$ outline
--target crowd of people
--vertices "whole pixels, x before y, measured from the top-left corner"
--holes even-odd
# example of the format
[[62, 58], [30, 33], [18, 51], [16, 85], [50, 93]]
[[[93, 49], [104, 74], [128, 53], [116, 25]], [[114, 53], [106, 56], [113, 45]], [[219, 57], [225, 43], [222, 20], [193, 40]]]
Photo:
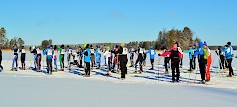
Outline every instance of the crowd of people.
[[[47, 65], [47, 74], [51, 74], [55, 71], [64, 71], [66, 68], [71, 71], [71, 66], [74, 65], [80, 68], [84, 68], [85, 73], [84, 74], [85, 77], [90, 77], [91, 69], [101, 69], [101, 58], [103, 53], [105, 61], [104, 63], [108, 72], [106, 75], [111, 75], [111, 73], [121, 73], [121, 79], [125, 79], [125, 75], [127, 74], [128, 54], [130, 54], [130, 67], [135, 67], [135, 73], [141, 74], [146, 63], [146, 54], [149, 54], [150, 58], [151, 68], [148, 70], [154, 70], [154, 66], [155, 58], [158, 54], [152, 45], [149, 50], [145, 50], [144, 47], [140, 46], [136, 49], [132, 47], [126, 48], [125, 44], [116, 45], [114, 49], [104, 46], [93, 46], [85, 43], [82, 47], [78, 47], [78, 49], [74, 50], [68, 46], [66, 48], [63, 44], [59, 47], [55, 46], [49, 44], [46, 49], [40, 49], [40, 47], [30, 47], [30, 52], [33, 56], [34, 67], [31, 69], [40, 72], [42, 68], [41, 64], [43, 59], [43, 55], [45, 56], [45, 60]], [[165, 73], [169, 73], [168, 71], [169, 63], [171, 63], [172, 77], [172, 82], [179, 82], [180, 74], [180, 68], [182, 68], [183, 61], [183, 57], [185, 53], [189, 54], [190, 63], [189, 70], [187, 70], [191, 72], [196, 69], [196, 59], [198, 60], [199, 68], [201, 76], [201, 84], [210, 81], [210, 69], [212, 62], [212, 55], [210, 50], [206, 42], [199, 42], [197, 47], [196, 43], [195, 45], [190, 46], [189, 50], [183, 51], [182, 50], [178, 42], [173, 44], [171, 49], [164, 48], [164, 53], [158, 55], [165, 57], [164, 60]], [[216, 52], [220, 60], [219, 65], [220, 69], [229, 69], [229, 77], [233, 76], [234, 74], [231, 64], [234, 56], [233, 53], [233, 49], [231, 46], [231, 42], [229, 42], [222, 48], [220, 46]], [[20, 68], [22, 70], [27, 70], [25, 61], [26, 59], [26, 50], [24, 46], [20, 47], [20, 48], [15, 45], [12, 49], [13, 53], [13, 57], [12, 66], [11, 70], [16, 71]], [[20, 54], [21, 67], [18, 66], [18, 54]], [[65, 66], [64, 61], [65, 55], [67, 60], [67, 66]], [[2, 51], [0, 51], [0, 62], [2, 61]], [[59, 61], [60, 68], [58, 68], [58, 59]], [[0, 68], [3, 69], [1, 62], [0, 64]], [[137, 59], [134, 59], [134, 57], [136, 53]], [[139, 70], [136, 69], [139, 67]]]

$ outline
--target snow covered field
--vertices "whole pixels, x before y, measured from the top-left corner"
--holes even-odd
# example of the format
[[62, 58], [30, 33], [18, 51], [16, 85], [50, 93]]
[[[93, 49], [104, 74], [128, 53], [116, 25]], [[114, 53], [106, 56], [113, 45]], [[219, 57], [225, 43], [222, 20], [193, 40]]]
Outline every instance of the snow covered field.
[[[150, 67], [149, 54], [147, 57], [147, 67], [144, 67], [145, 74], [132, 74], [129, 72], [134, 72], [134, 68], [128, 68], [128, 75], [126, 76], [126, 80], [120, 80], [120, 74], [112, 74], [112, 76], [105, 76], [106, 72], [105, 66], [98, 70], [92, 70], [92, 74], [90, 78], [86, 78], [81, 75], [84, 71], [75, 67], [71, 71], [59, 72], [54, 72], [53, 75], [46, 75], [41, 72], [36, 72], [31, 70], [21, 71], [10, 71], [12, 61], [10, 60], [12, 56], [9, 57], [9, 53], [3, 53], [3, 63], [4, 71], [0, 73], [0, 101], [1, 99], [0, 107], [119, 107], [123, 106], [128, 107], [147, 107], [170, 106], [180, 107], [187, 106], [198, 107], [202, 106], [207, 107], [220, 107], [233, 106], [236, 100], [237, 90], [237, 78], [235, 77], [229, 78], [225, 77], [229, 72], [221, 72], [215, 68], [218, 64], [218, 59], [216, 55], [213, 56], [213, 66], [211, 76], [211, 81], [206, 85], [193, 83], [200, 79], [200, 74], [196, 75], [196, 71], [189, 73], [182, 72], [185, 69], [189, 69], [188, 65], [189, 61], [186, 53], [185, 55], [184, 62], [184, 67], [181, 69], [181, 83], [170, 83], [171, 79], [171, 74], [164, 74], [163, 59], [158, 63], [158, 57], [156, 57], [156, 63], [155, 70], [152, 71], [148, 70]], [[33, 66], [33, 62], [27, 57], [27, 68], [31, 65]], [[233, 63], [235, 75], [236, 73], [237, 62], [235, 58]], [[45, 62], [41, 65], [46, 66]], [[236, 50], [234, 55], [237, 55]], [[102, 63], [104, 62], [102, 57]], [[189, 74], [191, 78], [189, 80]]]

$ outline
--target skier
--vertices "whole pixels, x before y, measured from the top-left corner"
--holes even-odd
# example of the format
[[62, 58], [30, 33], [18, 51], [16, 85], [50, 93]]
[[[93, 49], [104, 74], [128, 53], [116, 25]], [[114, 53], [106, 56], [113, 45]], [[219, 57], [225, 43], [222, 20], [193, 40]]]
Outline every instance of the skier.
[[73, 51], [73, 54], [72, 54], [74, 62], [73, 61], [73, 65], [79, 66], [78, 60], [78, 56], [77, 51]]
[[128, 67], [134, 67], [134, 59], [135, 49], [131, 46], [129, 51], [130, 55], [130, 64], [132, 64]]
[[118, 49], [119, 49], [118, 45], [116, 45], [114, 50], [110, 52], [114, 54], [114, 58], [113, 63], [112, 72], [115, 73], [114, 67], [115, 69], [115, 67], [117, 63], [119, 69], [119, 65], [118, 58], [119, 58], [118, 53]]
[[[12, 49], [14, 53], [13, 56], [12, 69], [10, 70], [14, 71], [13, 70], [17, 71], [18, 69], [18, 51], [19, 51], [17, 46], [16, 43]], [[14, 67], [14, 64], [16, 64], [16, 67]]]
[[219, 65], [220, 69], [225, 69], [226, 65], [225, 56], [224, 57], [224, 52], [221, 51], [223, 50], [221, 46], [220, 45], [216, 51], [215, 51], [219, 58]]
[[2, 61], [2, 50], [0, 48], [0, 64], [1, 72], [3, 70]]
[[53, 57], [54, 63], [54, 71], [58, 71], [57, 62], [58, 57], [57, 59], [58, 53], [58, 49], [56, 44], [54, 47], [54, 53]]
[[41, 55], [41, 51], [39, 47], [38, 46], [36, 50], [37, 52], [36, 59], [37, 67], [37, 71], [40, 72], [41, 70], [41, 62], [42, 56]]
[[[169, 74], [168, 69], [168, 63], [169, 65], [170, 57], [168, 53], [165, 57], [164, 55], [164, 62], [165, 70], [165, 74]], [[169, 52], [169, 50], [165, 47], [163, 47], [164, 52], [162, 54]]]
[[121, 79], [124, 80], [125, 78], [125, 74], [127, 74], [127, 67], [126, 66], [128, 61], [127, 57], [128, 51], [128, 49], [126, 48], [124, 43], [122, 43], [118, 51], [119, 55], [119, 60], [121, 71]]
[[148, 69], [150, 70], [154, 70], [154, 61], [156, 53], [156, 51], [155, 51], [153, 46], [150, 46], [150, 50], [149, 50], [146, 52], [144, 53], [147, 54], [149, 53], [150, 55], [150, 59], [152, 67], [153, 68]]
[[234, 74], [232, 66], [232, 61], [233, 53], [233, 49], [231, 45], [231, 42], [227, 42], [227, 47], [223, 50], [221, 51], [225, 53], [226, 53], [225, 55], [228, 65], [229, 73], [230, 74], [226, 76], [228, 77], [230, 77], [234, 76]]
[[44, 49], [43, 54], [46, 55], [47, 71], [47, 74], [52, 74], [52, 61], [54, 53], [54, 51], [52, 45], [48, 45], [46, 49]]
[[188, 51], [184, 51], [184, 53], [188, 53], [189, 54], [190, 64], [189, 62], [190, 66], [190, 67], [188, 71], [190, 71], [191, 72], [194, 67], [193, 68], [194, 64], [193, 66], [194, 55], [194, 51], [192, 46], [189, 46], [189, 50]]
[[212, 55], [210, 49], [208, 47], [206, 42], [204, 40], [204, 48], [208, 50], [208, 54], [206, 68], [206, 82], [210, 81], [211, 76], [210, 73], [210, 69], [212, 62]]
[[30, 47], [31, 52], [33, 55], [34, 64], [34, 68], [31, 70], [37, 70], [37, 51], [35, 46], [34, 45], [31, 49]]
[[83, 68], [82, 63], [83, 57], [82, 50], [81, 46], [79, 46], [77, 54], [78, 54], [78, 59], [79, 59], [78, 63], [79, 61], [79, 66], [77, 67], [82, 68]]
[[108, 72], [107, 75], [111, 75], [111, 53], [112, 55], [110, 48], [108, 46], [107, 49], [104, 54], [105, 59], [106, 57], [107, 68]]
[[26, 67], [25, 64], [26, 66], [25, 62], [26, 56], [26, 52], [24, 47], [23, 45], [20, 51], [21, 55], [21, 60], [22, 68], [20, 69], [25, 70], [27, 69], [24, 67]]
[[84, 54], [84, 58], [85, 68], [85, 77], [90, 77], [90, 69], [91, 71], [90, 66], [90, 56], [91, 54], [89, 44], [86, 44], [85, 48], [84, 46], [85, 50], [81, 53]]
[[144, 57], [143, 59], [144, 52], [144, 48], [143, 48], [140, 46], [139, 46], [136, 52], [136, 53], [138, 57], [135, 64], [135, 72], [133, 73], [137, 73], [137, 66], [139, 65], [137, 65], [139, 61], [140, 70], [139, 73], [141, 74], [143, 71], [143, 66], [142, 68], [143, 64], [142, 65], [143, 61]]
[[91, 45], [90, 44], [91, 51], [90, 49], [91, 53], [91, 59], [90, 57], [91, 61], [91, 66], [92, 68], [95, 67], [95, 50], [93, 46]]
[[60, 47], [61, 48], [58, 48], [59, 53], [60, 55], [59, 54], [60, 67], [61, 68], [60, 71], [64, 71], [64, 56], [65, 52], [64, 45], [63, 43]]
[[180, 62], [180, 68], [182, 68], [183, 62], [183, 52], [178, 42], [176, 42], [178, 51], [181, 53]]
[[204, 46], [203, 42], [200, 41], [199, 44], [198, 53], [197, 51], [198, 58], [199, 66], [201, 77], [201, 83], [204, 84], [205, 84], [205, 79], [206, 71], [206, 67], [208, 55], [208, 50], [205, 48], [202, 47]]
[[[168, 56], [166, 55], [170, 56], [171, 62], [172, 76], [172, 82], [179, 82], [180, 74], [179, 66], [180, 62], [181, 53], [179, 52], [177, 48], [178, 48], [176, 43], [175, 43], [170, 51], [168, 51], [162, 54], [158, 54], [158, 56]], [[175, 74], [176, 72], [176, 76]]]
[[97, 68], [95, 69], [99, 69], [100, 68], [101, 58], [101, 50], [99, 46], [96, 46], [96, 52], [95, 50], [96, 56], [96, 60], [97, 66], [96, 64]]
[[143, 59], [143, 66], [146, 66], [146, 59], [147, 55], [145, 54], [146, 50], [144, 48]]
[[67, 47], [67, 55], [68, 67], [70, 66], [70, 62], [72, 54], [72, 50], [68, 45]]

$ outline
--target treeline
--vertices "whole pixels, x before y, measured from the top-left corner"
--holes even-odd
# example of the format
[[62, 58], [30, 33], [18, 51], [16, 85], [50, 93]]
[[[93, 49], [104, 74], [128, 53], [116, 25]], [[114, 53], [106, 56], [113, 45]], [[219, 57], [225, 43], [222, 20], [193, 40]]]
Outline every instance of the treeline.
[[6, 35], [6, 31], [4, 27], [3, 26], [0, 30], [0, 48], [3, 49], [11, 49], [15, 44], [19, 47], [23, 46], [25, 43], [23, 39], [21, 38], [14, 37], [14, 38], [9, 40]]
[[128, 43], [128, 46], [131, 46], [136, 47], [141, 46], [145, 48], [145, 49], [149, 49], [150, 46], [154, 46], [155, 48], [156, 49], [171, 48], [173, 44], [173, 43], [178, 42], [181, 48], [184, 49], [188, 49], [190, 45], [191, 46], [196, 43], [197, 44], [201, 39], [197, 37], [194, 39], [193, 31], [190, 28], [186, 27], [182, 30], [176, 29], [172, 29], [168, 31], [165, 30], [165, 29], [159, 32], [158, 35], [157, 40], [153, 41], [140, 41], [142, 42], [135, 41]]

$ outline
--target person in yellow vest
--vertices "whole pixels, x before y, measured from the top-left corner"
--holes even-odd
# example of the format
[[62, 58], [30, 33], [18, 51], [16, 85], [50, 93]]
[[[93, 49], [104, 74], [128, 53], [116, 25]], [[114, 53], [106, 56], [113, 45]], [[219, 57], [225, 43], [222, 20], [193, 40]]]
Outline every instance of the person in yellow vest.
[[204, 48], [208, 50], [208, 54], [206, 68], [206, 82], [210, 81], [211, 76], [210, 73], [210, 69], [212, 62], [212, 57], [210, 49], [208, 47], [206, 42], [204, 42]]

